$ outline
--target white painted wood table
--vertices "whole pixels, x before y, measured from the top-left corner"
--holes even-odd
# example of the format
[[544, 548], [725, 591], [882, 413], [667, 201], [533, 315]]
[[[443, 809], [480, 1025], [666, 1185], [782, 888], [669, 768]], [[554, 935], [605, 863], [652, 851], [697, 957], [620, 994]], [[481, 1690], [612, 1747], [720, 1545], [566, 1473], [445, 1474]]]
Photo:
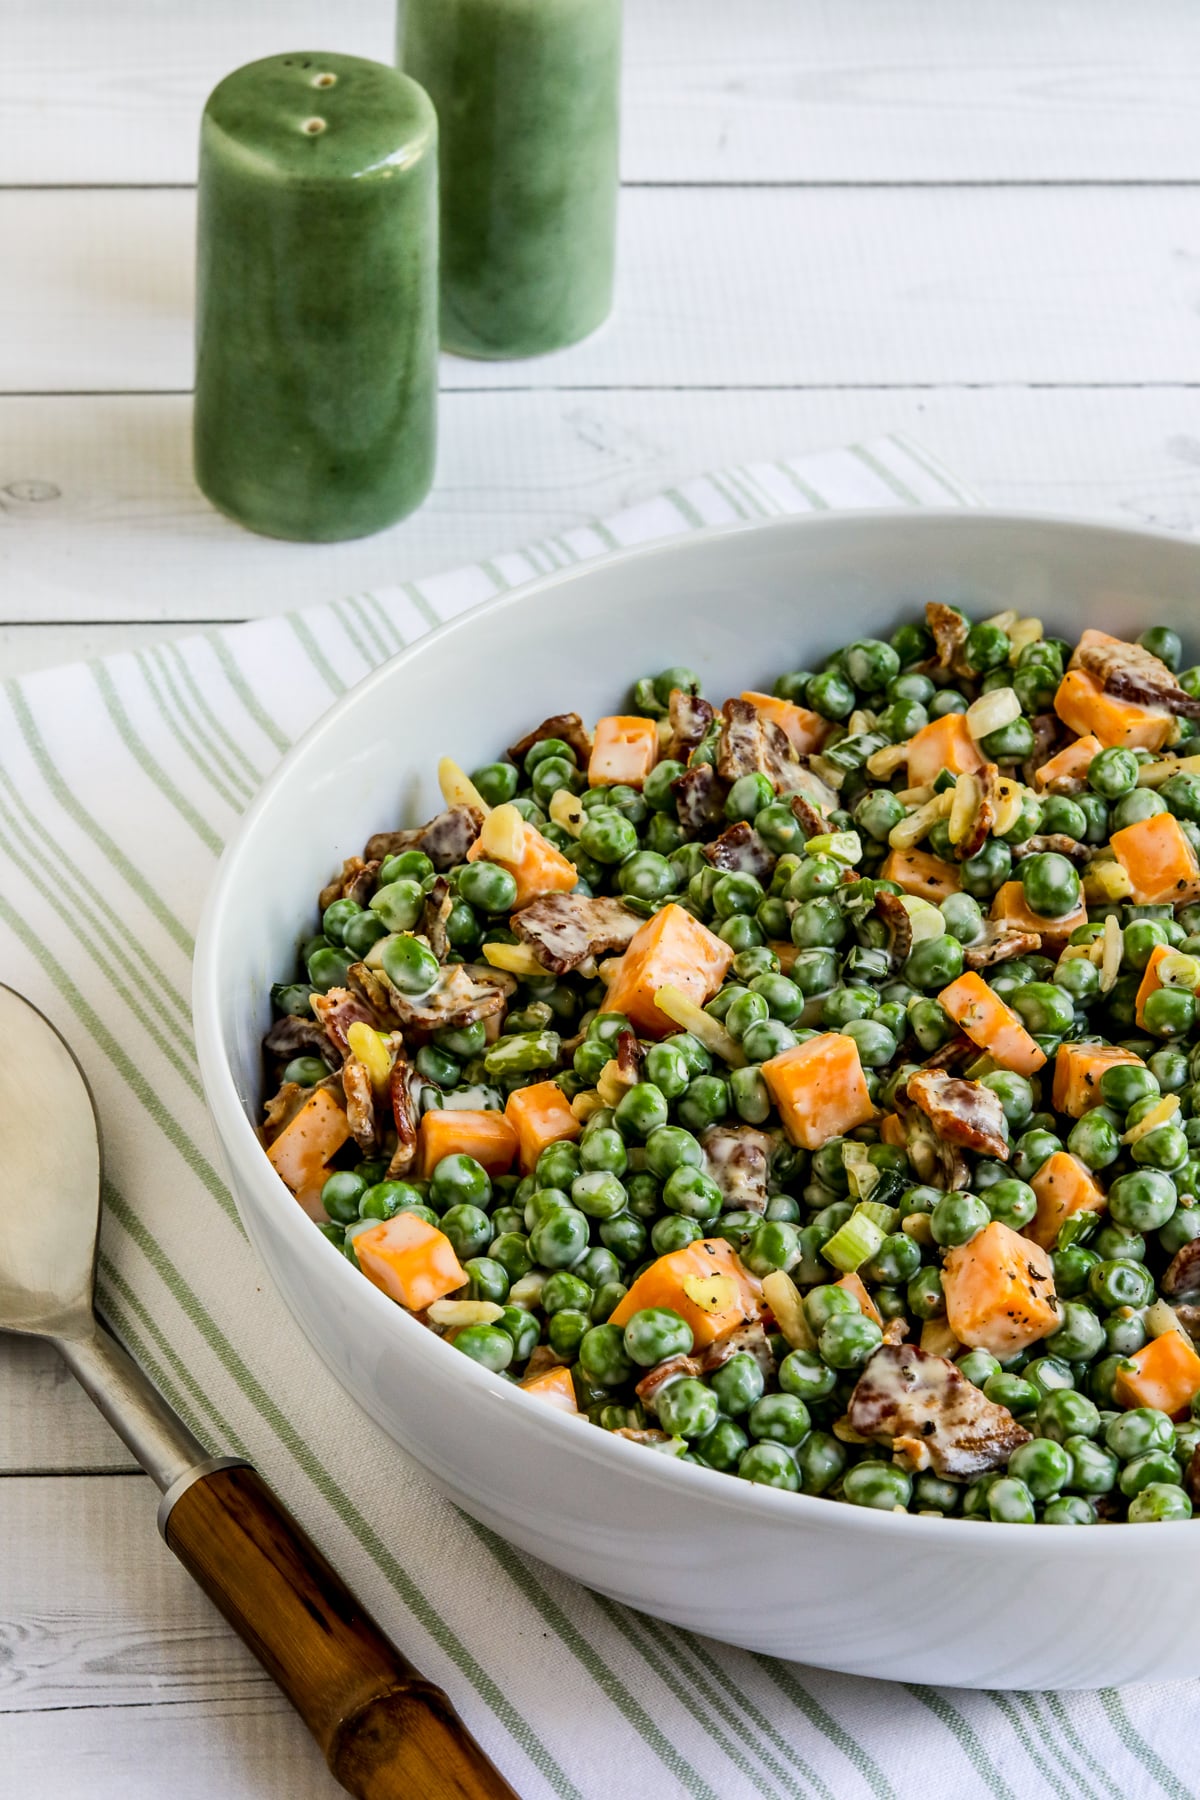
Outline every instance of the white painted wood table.
[[[1009, 0], [999, 8], [950, 0], [629, 0], [620, 297], [615, 319], [587, 345], [531, 364], [444, 363], [440, 479], [420, 516], [364, 543], [313, 549], [252, 539], [209, 510], [190, 482], [188, 444], [195, 137], [202, 95], [228, 68], [272, 50], [318, 46], [388, 57], [390, 0], [6, 0], [0, 133], [0, 672], [13, 673], [214, 622], [268, 613], [475, 558], [618, 507], [703, 467], [904, 427], [994, 502], [1101, 513], [1193, 531], [1200, 523], [1200, 11], [1188, 0]], [[51, 1799], [312, 1800], [335, 1791], [300, 1725], [156, 1540], [150, 1486], [48, 1356], [10, 1340], [0, 1351], [0, 1793]]]

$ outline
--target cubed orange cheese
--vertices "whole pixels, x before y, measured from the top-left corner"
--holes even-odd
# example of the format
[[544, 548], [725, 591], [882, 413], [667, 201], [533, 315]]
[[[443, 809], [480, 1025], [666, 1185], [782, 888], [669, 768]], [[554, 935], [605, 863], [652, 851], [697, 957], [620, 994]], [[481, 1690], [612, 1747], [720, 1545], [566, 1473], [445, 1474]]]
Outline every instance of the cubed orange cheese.
[[930, 853], [915, 849], [892, 849], [880, 870], [880, 878], [897, 883], [904, 893], [937, 903], [951, 893], [959, 892], [960, 886], [959, 871], [954, 865]]
[[903, 1120], [895, 1113], [889, 1113], [882, 1118], [879, 1126], [880, 1140], [891, 1147], [898, 1148], [905, 1148], [907, 1143], [907, 1134]]
[[1107, 693], [1092, 675], [1079, 667], [1066, 672], [1055, 695], [1054, 708], [1063, 722], [1082, 736], [1093, 735], [1103, 747], [1123, 746], [1156, 750], [1164, 745], [1171, 733], [1173, 722], [1170, 715], [1130, 701], [1118, 699]]
[[780, 1053], [760, 1066], [762, 1074], [791, 1143], [812, 1151], [874, 1118], [876, 1111], [869, 1092], [855, 1039], [837, 1032], [824, 1032]]
[[526, 1175], [531, 1173], [543, 1149], [553, 1142], [578, 1139], [583, 1128], [576, 1118], [562, 1089], [552, 1080], [546, 1080], [514, 1091], [509, 1095], [505, 1109], [505, 1117], [516, 1132], [521, 1172]]
[[1046, 1056], [1010, 1007], [991, 990], [977, 972], [970, 971], [959, 977], [938, 995], [943, 1008], [971, 1041], [989, 1053], [997, 1066], [1030, 1076], [1045, 1064]]
[[908, 782], [913, 787], [928, 785], [945, 769], [953, 773], [976, 773], [984, 767], [986, 759], [972, 736], [964, 713], [949, 713], [929, 722], [908, 740]]
[[1044, 791], [1075, 792], [1081, 790], [1092, 761], [1102, 748], [1098, 739], [1090, 734], [1075, 740], [1037, 769], [1034, 776], [1035, 786]]
[[1123, 1408], [1142, 1407], [1156, 1408], [1176, 1419], [1186, 1416], [1195, 1395], [1200, 1391], [1200, 1357], [1191, 1343], [1180, 1331], [1171, 1330], [1147, 1343], [1128, 1360], [1137, 1366], [1134, 1371], [1118, 1368], [1114, 1384], [1114, 1398]]
[[[760, 1285], [743, 1267], [735, 1253], [723, 1238], [702, 1239], [658, 1258], [634, 1282], [611, 1315], [610, 1322], [623, 1327], [636, 1311], [659, 1306], [674, 1311], [690, 1325], [697, 1349], [716, 1341], [744, 1322], [758, 1318]], [[713, 1309], [698, 1303], [687, 1291], [696, 1281], [706, 1281], [716, 1275], [729, 1281], [728, 1303]]]
[[493, 1111], [445, 1108], [428, 1110], [422, 1116], [418, 1130], [419, 1164], [422, 1177], [428, 1178], [441, 1160], [448, 1155], [465, 1154], [479, 1162], [491, 1176], [507, 1175], [516, 1156], [518, 1144], [517, 1133], [509, 1119], [503, 1114]]
[[410, 1212], [402, 1212], [356, 1235], [353, 1248], [361, 1269], [371, 1282], [410, 1311], [420, 1312], [439, 1299], [466, 1285], [467, 1277], [448, 1238], [441, 1231]]
[[678, 1025], [658, 1009], [653, 997], [663, 986], [674, 985], [696, 1004], [702, 1006], [718, 991], [734, 956], [731, 948], [682, 907], [672, 902], [653, 915], [637, 931], [619, 961], [606, 995], [604, 1010], [624, 1014], [641, 1034], [659, 1037], [678, 1031]]
[[1158, 966], [1171, 952], [1172, 947], [1168, 944], [1157, 944], [1152, 948], [1135, 997], [1135, 1020], [1139, 1027], [1145, 1028], [1145, 1004], [1149, 997], [1164, 985], [1158, 975]]
[[1099, 1083], [1106, 1069], [1125, 1063], [1141, 1064], [1141, 1059], [1131, 1052], [1117, 1046], [1076, 1043], [1063, 1043], [1058, 1048], [1055, 1061], [1052, 1102], [1054, 1110], [1078, 1118], [1101, 1102]]
[[509, 870], [518, 884], [515, 908], [521, 908], [544, 893], [569, 892], [578, 884], [579, 873], [575, 866], [534, 827], [526, 822], [521, 837], [521, 856], [515, 860], [489, 853], [484, 849], [482, 838], [476, 839], [467, 852], [467, 861], [490, 860]]
[[350, 1136], [350, 1131], [345, 1111], [327, 1089], [317, 1088], [266, 1151], [269, 1160], [306, 1212], [313, 1218], [322, 1219], [326, 1217], [321, 1201], [321, 1190], [329, 1174], [328, 1163]]
[[755, 708], [761, 717], [771, 721], [780, 727], [799, 756], [820, 750], [831, 729], [829, 722], [820, 715], [778, 697], [745, 690], [741, 695], [742, 700]]
[[534, 1375], [526, 1378], [518, 1384], [521, 1390], [532, 1395], [557, 1409], [570, 1414], [577, 1414], [578, 1410], [573, 1381], [568, 1367], [561, 1365], [545, 1369]]
[[1062, 1225], [1077, 1212], [1084, 1210], [1099, 1211], [1105, 1206], [1105, 1196], [1087, 1168], [1077, 1159], [1063, 1150], [1052, 1154], [1032, 1176], [1031, 1184], [1038, 1201], [1036, 1216], [1023, 1233], [1045, 1249], [1053, 1251]]
[[639, 790], [658, 757], [658, 733], [654, 720], [638, 716], [609, 716], [599, 720], [596, 727], [588, 769], [589, 786], [625, 784]]
[[1055, 1330], [1058, 1324], [1052, 1261], [1048, 1252], [999, 1221], [993, 1221], [966, 1243], [948, 1252], [943, 1267], [943, 1285], [948, 1323], [959, 1343], [985, 1349], [1003, 1361]]
[[851, 1271], [842, 1275], [834, 1285], [843, 1288], [856, 1299], [863, 1314], [882, 1327], [884, 1321], [874, 1300], [857, 1272]]
[[1196, 855], [1177, 818], [1165, 811], [1139, 820], [1113, 833], [1110, 842], [1117, 859], [1132, 881], [1132, 899], [1139, 904], [1178, 904], [1195, 898], [1200, 890]]
[[1033, 912], [1026, 902], [1022, 883], [1016, 879], [1002, 884], [993, 899], [991, 917], [1008, 923], [1020, 930], [1039, 933], [1046, 943], [1065, 942], [1073, 931], [1087, 922], [1087, 907], [1082, 895], [1069, 913], [1057, 918], [1047, 918]]

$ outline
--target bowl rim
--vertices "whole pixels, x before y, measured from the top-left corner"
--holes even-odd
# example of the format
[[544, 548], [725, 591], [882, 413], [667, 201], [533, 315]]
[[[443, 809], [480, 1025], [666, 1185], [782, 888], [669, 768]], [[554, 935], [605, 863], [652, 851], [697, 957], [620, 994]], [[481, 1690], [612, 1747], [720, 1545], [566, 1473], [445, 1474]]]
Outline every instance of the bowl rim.
[[[603, 568], [670, 559], [685, 547], [692, 551], [718, 540], [877, 526], [969, 529], [985, 521], [1002, 529], [1082, 532], [1095, 538], [1167, 544], [1200, 562], [1200, 544], [1159, 527], [1137, 527], [1063, 513], [983, 507], [847, 508], [707, 527], [607, 553], [485, 598], [421, 635], [368, 673], [311, 723], [263, 782], [221, 855], [198, 924], [191, 987], [197, 1056], [206, 1104], [229, 1160], [238, 1159], [239, 1176], [293, 1244], [300, 1259], [340, 1288], [346, 1302], [367, 1310], [416, 1363], [450, 1357], [453, 1349], [415, 1321], [362, 1275], [316, 1230], [267, 1159], [239, 1097], [221, 1031], [218, 973], [225, 931], [236, 910], [240, 861], [260, 819], [273, 807], [297, 763], [382, 685], [430, 649], [472, 627], [484, 613], [507, 611]], [[810, 1529], [866, 1532], [961, 1546], [962, 1517], [884, 1511], [757, 1484], [648, 1450], [544, 1404], [465, 1357], [455, 1376], [498, 1405], [521, 1407], [522, 1428], [543, 1439], [553, 1451], [568, 1452], [568, 1433], [577, 1432], [576, 1449], [601, 1468], [657, 1486], [669, 1497], [681, 1481], [699, 1498], [743, 1519], [802, 1524]], [[1135, 1531], [1141, 1555], [1157, 1544], [1161, 1555], [1178, 1555], [1179, 1535], [1194, 1519], [1156, 1525], [1120, 1523], [1122, 1536]], [[1102, 1554], [1109, 1533], [1083, 1530], [1054, 1537], [1055, 1555], [1089, 1558]], [[1025, 1527], [987, 1520], [990, 1529], [981, 1541], [1002, 1557], [1024, 1554]]]

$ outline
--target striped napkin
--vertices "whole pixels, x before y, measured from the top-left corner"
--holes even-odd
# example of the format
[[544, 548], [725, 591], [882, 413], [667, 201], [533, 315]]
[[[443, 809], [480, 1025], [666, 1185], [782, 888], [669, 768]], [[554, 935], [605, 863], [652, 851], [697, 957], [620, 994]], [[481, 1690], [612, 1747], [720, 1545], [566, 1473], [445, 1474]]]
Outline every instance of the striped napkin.
[[838, 507], [970, 503], [971, 497], [915, 445], [893, 438], [801, 458], [739, 466], [696, 479], [647, 502], [481, 564], [306, 611], [7, 682], [0, 703], [0, 978], [28, 994], [64, 1031], [83, 1061], [105, 1122], [107, 1165], [99, 1295], [108, 1320], [203, 1442], [254, 1461], [415, 1663], [446, 1687], [475, 1733], [526, 1800], [741, 1800], [741, 1796], [957, 1800], [976, 1795], [1121, 1797], [1195, 1794], [1195, 1743], [1177, 1685], [1084, 1695], [971, 1693], [872, 1683], [732, 1650], [622, 1609], [522, 1555], [444, 1502], [342, 1394], [263, 1277], [219, 1173], [196, 1070], [188, 1002], [193, 932], [217, 858], [256, 789], [297, 736], [374, 666], [441, 621], [548, 570], [713, 524]]

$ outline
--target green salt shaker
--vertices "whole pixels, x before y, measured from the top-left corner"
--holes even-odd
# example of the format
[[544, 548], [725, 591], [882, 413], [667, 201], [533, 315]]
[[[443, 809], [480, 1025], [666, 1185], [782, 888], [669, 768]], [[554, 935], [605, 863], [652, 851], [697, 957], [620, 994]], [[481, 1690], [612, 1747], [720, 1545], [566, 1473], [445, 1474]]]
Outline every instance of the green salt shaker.
[[198, 228], [194, 461], [197, 483], [215, 506], [255, 531], [282, 538], [329, 542], [376, 532], [409, 514], [429, 492], [435, 461], [437, 378], [437, 121], [427, 94], [400, 71], [352, 55], [298, 52], [252, 62], [223, 79], [207, 100], [201, 129]]
[[428, 91], [438, 112], [441, 204], [441, 339], [446, 350], [483, 358], [519, 357], [549, 351], [580, 340], [604, 321], [612, 304], [617, 200], [621, 0], [399, 0], [398, 63]]

